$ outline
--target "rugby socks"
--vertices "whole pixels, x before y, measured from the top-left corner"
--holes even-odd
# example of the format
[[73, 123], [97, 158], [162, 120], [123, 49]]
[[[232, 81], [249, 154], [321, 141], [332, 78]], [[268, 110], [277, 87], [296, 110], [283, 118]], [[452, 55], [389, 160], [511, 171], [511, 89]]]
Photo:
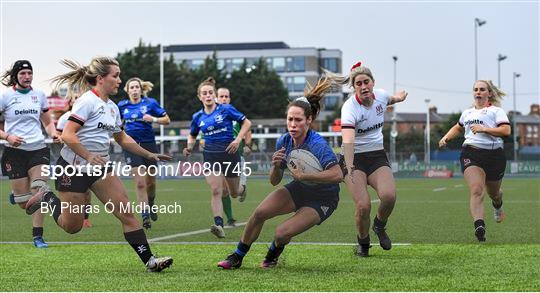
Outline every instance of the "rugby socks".
[[369, 250], [370, 244], [370, 238], [369, 234], [364, 238], [359, 238], [361, 237], [357, 235], [357, 241], [359, 245], [365, 248], [368, 248]]
[[236, 250], [233, 252], [242, 258], [249, 252], [251, 245], [244, 244], [244, 243], [240, 241], [237, 246]]
[[279, 258], [285, 247], [285, 245], [279, 246], [276, 245], [274, 240], [271, 244], [271, 245], [268, 250], [267, 254], [265, 257], [266, 260], [271, 261]]
[[148, 200], [148, 204], [151, 208], [154, 205], [156, 193], [156, 188], [155, 184], [148, 186], [147, 190]]
[[146, 264], [152, 256], [152, 253], [145, 234], [143, 229], [123, 233], [126, 240], [131, 246], [138, 255], [144, 264]]
[[43, 235], [43, 227], [33, 227], [32, 230], [32, 234], [33, 238], [40, 237], [44, 236]]
[[384, 229], [386, 225], [387, 222], [382, 222], [384, 221], [379, 220], [377, 216], [375, 216], [374, 221], [374, 226], [375, 228], [381, 230], [379, 229]]
[[496, 203], [492, 201], [492, 204], [495, 209], [500, 209], [502, 207], [503, 203], [502, 198], [499, 204], [496, 204]]
[[486, 227], [484, 220], [482, 219], [478, 219], [480, 220], [476, 220], [474, 223], [474, 225], [475, 229], [481, 226], [485, 228], [485, 225]]
[[84, 219], [88, 219], [89, 218], [89, 214], [88, 211], [92, 209], [91, 208], [90, 205], [86, 205], [85, 208], [84, 215]]
[[49, 208], [52, 212], [52, 215], [56, 223], [58, 224], [58, 219], [61, 214], [61, 202], [59, 198], [52, 192], [47, 192], [44, 196], [43, 201], [48, 203], [49, 207]]
[[225, 213], [228, 220], [230, 220], [234, 219], [232, 211], [232, 203], [231, 199], [229, 195], [226, 196], [221, 198], [223, 206], [224, 213]]
[[219, 216], [215, 216], [217, 217], [214, 217], [214, 221], [216, 226], [220, 226], [222, 227], [224, 226], [223, 222], [223, 218]]

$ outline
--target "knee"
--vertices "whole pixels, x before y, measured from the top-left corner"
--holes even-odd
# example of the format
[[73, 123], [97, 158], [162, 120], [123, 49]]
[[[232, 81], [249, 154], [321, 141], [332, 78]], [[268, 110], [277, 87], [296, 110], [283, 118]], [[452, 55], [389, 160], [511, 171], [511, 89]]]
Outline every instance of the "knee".
[[474, 185], [470, 187], [470, 192], [472, 196], [478, 197], [482, 196], [483, 190], [483, 189], [481, 185]]
[[270, 217], [269, 213], [268, 213], [262, 209], [257, 208], [252, 215], [252, 217], [255, 221], [259, 222], [264, 221], [270, 218]]
[[82, 228], [83, 224], [81, 220], [80, 224], [79, 222], [75, 223], [71, 223], [63, 227], [66, 232], [70, 234], [75, 234], [79, 232]]
[[156, 185], [155, 180], [147, 180], [146, 183], [146, 187], [147, 189], [151, 189], [155, 188]]
[[275, 241], [280, 244], [285, 244], [289, 243], [291, 238], [292, 238], [290, 231], [286, 227], [280, 226], [279, 225], [276, 229], [274, 237]]
[[358, 217], [362, 218], [366, 217], [369, 218], [370, 214], [371, 207], [370, 204], [358, 203], [356, 203], [356, 213], [358, 216]]
[[393, 205], [394, 204], [396, 199], [395, 190], [390, 190], [386, 191], [383, 191], [379, 194], [380, 200], [382, 204], [389, 204]]
[[143, 180], [137, 180], [136, 184], [136, 188], [140, 190], [148, 188], [147, 187], [147, 185], [145, 181]]
[[221, 197], [222, 195], [222, 190], [219, 188], [212, 188], [212, 197]]

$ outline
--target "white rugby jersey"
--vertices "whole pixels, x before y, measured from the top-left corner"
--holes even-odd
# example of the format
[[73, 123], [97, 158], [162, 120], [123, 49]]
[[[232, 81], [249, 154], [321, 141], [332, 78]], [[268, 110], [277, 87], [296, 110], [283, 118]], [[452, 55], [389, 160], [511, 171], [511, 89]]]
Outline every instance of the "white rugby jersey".
[[510, 125], [509, 120], [503, 109], [492, 105], [479, 109], [473, 107], [464, 111], [461, 115], [458, 124], [465, 128], [465, 140], [463, 145], [470, 145], [484, 149], [492, 149], [503, 148], [503, 139], [500, 137], [496, 137], [486, 133], [480, 133], [474, 134], [470, 127], [471, 125], [478, 124], [488, 128], [495, 128], [504, 124]]
[[[68, 119], [83, 126], [76, 133], [81, 143], [89, 152], [100, 154], [108, 160], [109, 158], [110, 139], [113, 133], [117, 133], [121, 131], [122, 121], [121, 123], [120, 112], [116, 104], [111, 100], [105, 102], [101, 99], [96, 91], [92, 90], [85, 93], [77, 99], [71, 111], [71, 114]], [[62, 158], [72, 165], [86, 165], [87, 161], [74, 153], [66, 144], [61, 151]]]
[[355, 153], [360, 153], [385, 149], [383, 148], [383, 137], [382, 130], [384, 122], [384, 114], [391, 97], [387, 92], [381, 89], [373, 89], [375, 97], [372, 104], [369, 108], [361, 104], [361, 100], [355, 95], [351, 95], [341, 108], [341, 127], [355, 129]]
[[4, 92], [0, 99], [0, 113], [4, 118], [4, 129], [8, 134], [18, 136], [23, 138], [25, 142], [16, 148], [28, 151], [32, 151], [46, 147], [40, 118], [42, 113], [48, 111], [47, 97], [41, 90], [31, 89], [28, 93], [24, 94], [16, 90], [14, 86]]
[[57, 131], [58, 131], [62, 132], [71, 114], [71, 111], [67, 111], [61, 116], [60, 117], [57, 121], [57, 123], [56, 127]]

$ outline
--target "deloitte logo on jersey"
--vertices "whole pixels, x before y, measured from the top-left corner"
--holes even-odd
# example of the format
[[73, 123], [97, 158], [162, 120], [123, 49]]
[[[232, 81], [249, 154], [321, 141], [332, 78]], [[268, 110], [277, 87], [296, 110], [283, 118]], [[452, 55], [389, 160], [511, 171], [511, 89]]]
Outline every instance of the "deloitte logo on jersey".
[[16, 115], [34, 114], [38, 114], [38, 111], [34, 109], [29, 109], [25, 110], [15, 110], [14, 113]]
[[97, 127], [98, 129], [102, 129], [110, 131], [112, 131], [116, 128], [115, 127], [114, 125], [107, 124], [100, 122], [99, 122]]
[[365, 129], [358, 129], [357, 133], [365, 133], [382, 127], [383, 126], [383, 122], [382, 122], [380, 123], [379, 123], [375, 125], [369, 127]]
[[477, 119], [472, 119], [474, 120], [469, 120], [464, 123], [464, 125], [477, 124], [483, 124], [485, 123], [481, 120]]

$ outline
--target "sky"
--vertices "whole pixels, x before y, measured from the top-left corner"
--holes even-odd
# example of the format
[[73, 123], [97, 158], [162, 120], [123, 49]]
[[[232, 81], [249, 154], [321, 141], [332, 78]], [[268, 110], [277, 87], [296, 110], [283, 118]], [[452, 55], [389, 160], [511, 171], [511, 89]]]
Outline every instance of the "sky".
[[394, 83], [394, 62], [391, 56], [397, 56], [397, 88], [409, 91], [407, 101], [397, 105], [397, 112], [426, 112], [426, 99], [442, 113], [461, 112], [473, 104], [472, 88], [475, 80], [474, 42], [475, 18], [485, 20], [486, 24], [478, 28], [478, 79], [490, 79], [498, 83], [497, 54], [507, 55], [507, 59], [501, 62], [501, 89], [508, 94], [501, 106], [508, 112], [513, 109], [513, 72], [521, 74], [516, 80], [516, 96], [517, 110], [527, 114], [531, 104], [540, 102], [539, 77], [539, 20], [540, 6], [538, 1], [351, 1], [145, 1], [12, 1], [0, 0], [0, 69], [7, 70], [18, 58], [31, 60], [34, 70], [34, 87], [51, 93], [50, 78], [67, 71], [58, 61], [65, 58], [88, 64], [93, 57], [103, 55], [115, 56], [136, 46], [141, 38], [145, 43], [170, 45], [189, 44], [283, 41], [292, 47], [315, 47], [341, 50], [343, 54], [343, 67], [347, 72], [351, 65], [359, 61], [372, 70], [377, 87], [392, 92]]

